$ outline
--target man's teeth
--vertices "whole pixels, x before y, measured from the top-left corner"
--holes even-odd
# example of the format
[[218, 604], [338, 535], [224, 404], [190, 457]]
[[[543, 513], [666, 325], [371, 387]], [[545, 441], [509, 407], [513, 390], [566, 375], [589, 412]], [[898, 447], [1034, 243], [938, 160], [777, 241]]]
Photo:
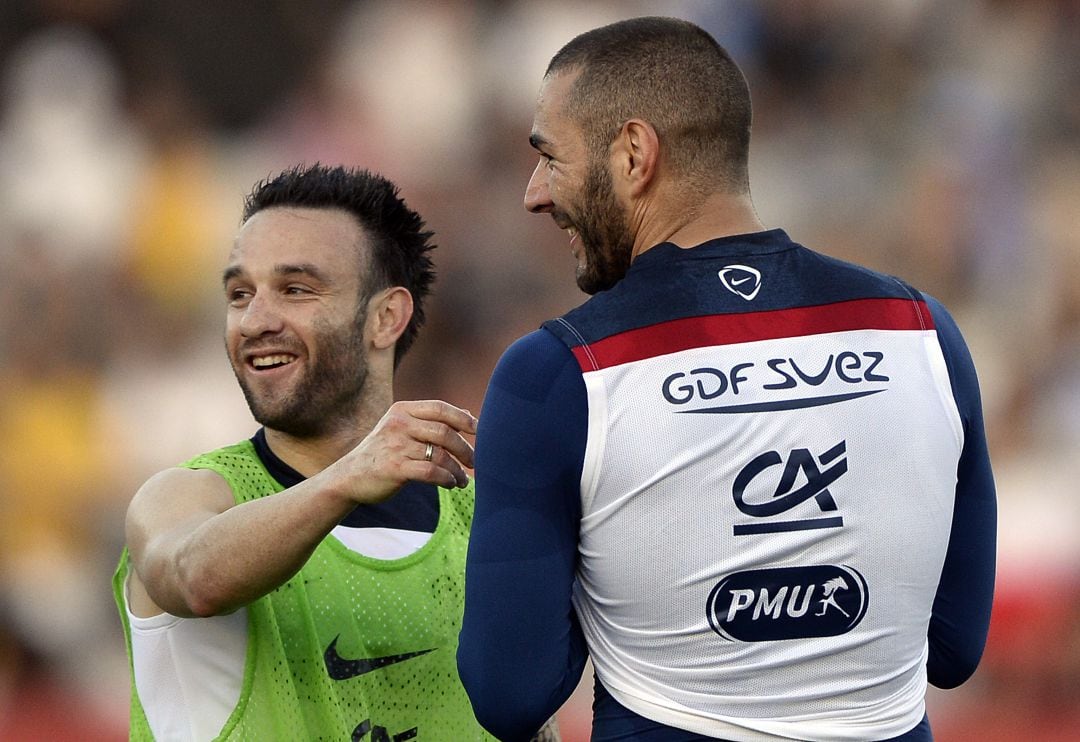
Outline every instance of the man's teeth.
[[267, 356], [253, 358], [252, 365], [257, 368], [263, 368], [272, 366], [283, 365], [290, 363], [294, 360], [294, 356], [284, 355], [271, 355]]

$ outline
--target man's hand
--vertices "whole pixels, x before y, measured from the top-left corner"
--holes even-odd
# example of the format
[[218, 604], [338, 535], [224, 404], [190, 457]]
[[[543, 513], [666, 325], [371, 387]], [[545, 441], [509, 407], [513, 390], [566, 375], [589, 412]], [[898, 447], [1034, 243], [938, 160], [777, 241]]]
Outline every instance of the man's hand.
[[473, 448], [463, 435], [475, 435], [477, 421], [468, 411], [438, 400], [400, 401], [393, 404], [366, 437], [351, 451], [331, 467], [335, 476], [348, 476], [353, 499], [362, 503], [375, 503], [389, 498], [407, 481], [427, 482], [449, 488], [466, 486], [469, 480], [465, 467], [473, 467]]

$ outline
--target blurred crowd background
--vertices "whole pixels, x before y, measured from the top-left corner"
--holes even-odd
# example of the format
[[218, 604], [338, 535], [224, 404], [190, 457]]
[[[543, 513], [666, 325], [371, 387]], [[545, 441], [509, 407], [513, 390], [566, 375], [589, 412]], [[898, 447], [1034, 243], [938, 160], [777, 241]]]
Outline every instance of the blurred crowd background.
[[[654, 14], [688, 17], [712, 31], [746, 70], [755, 103], [751, 182], [761, 219], [810, 247], [900, 276], [944, 300], [964, 330], [979, 370], [1000, 503], [999, 578], [989, 646], [976, 677], [956, 691], [930, 693], [938, 740], [1080, 739], [1080, 267], [1080, 4], [1074, 0], [802, 0], [796, 1], [384, 0], [4, 0], [0, 5], [0, 548], [0, 740], [126, 739], [128, 684], [122, 637], [108, 582], [123, 542], [123, 512], [132, 493], [150, 474], [202, 451], [247, 437], [255, 430], [223, 354], [221, 268], [238, 223], [241, 201], [254, 182], [298, 162], [360, 165], [390, 176], [437, 234], [439, 277], [427, 325], [401, 369], [398, 397], [440, 397], [479, 411], [488, 375], [508, 342], [580, 302], [566, 238], [549, 220], [526, 214], [520, 202], [535, 159], [527, 142], [536, 90], [550, 55], [579, 31], [623, 17]], [[589, 678], [560, 715], [566, 742], [588, 739]]]

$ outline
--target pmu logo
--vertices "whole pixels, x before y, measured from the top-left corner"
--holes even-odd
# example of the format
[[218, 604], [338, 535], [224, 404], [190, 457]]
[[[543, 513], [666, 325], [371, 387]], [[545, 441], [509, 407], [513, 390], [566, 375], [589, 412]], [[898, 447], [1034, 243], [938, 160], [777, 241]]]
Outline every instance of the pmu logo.
[[868, 591], [865, 579], [851, 567], [839, 565], [816, 565], [744, 571], [727, 576], [712, 589], [707, 601], [707, 615], [711, 628], [723, 638], [733, 641], [755, 642], [836, 636], [850, 631], [862, 620], [868, 606]]
[[761, 289], [761, 273], [757, 269], [742, 265], [727, 265], [718, 272], [721, 282], [727, 289], [748, 301], [753, 300]]
[[[846, 441], [842, 441], [816, 457], [806, 448], [793, 449], [785, 461], [777, 451], [768, 451], [755, 457], [739, 472], [734, 481], [732, 493], [735, 504], [742, 513], [755, 518], [770, 518], [787, 512], [812, 499], [821, 512], [837, 511], [837, 505], [828, 488], [847, 472]], [[791, 520], [736, 524], [733, 529], [734, 535], [748, 535], [775, 532], [841, 527], [844, 520], [839, 516], [822, 517]], [[772, 489], [771, 497], [762, 495]], [[768, 486], [775, 480], [775, 487]]]

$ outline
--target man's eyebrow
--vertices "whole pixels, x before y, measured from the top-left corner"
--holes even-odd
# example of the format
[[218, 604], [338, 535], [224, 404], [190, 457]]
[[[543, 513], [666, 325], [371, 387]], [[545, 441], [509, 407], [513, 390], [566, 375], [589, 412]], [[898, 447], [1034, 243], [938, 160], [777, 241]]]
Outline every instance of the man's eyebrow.
[[320, 282], [324, 283], [328, 283], [328, 278], [315, 264], [306, 263], [298, 264], [281, 264], [275, 265], [273, 270], [274, 274], [279, 276], [306, 275]]
[[[313, 264], [307, 263], [301, 263], [299, 264], [279, 264], [274, 266], [273, 271], [275, 275], [283, 277], [295, 275], [306, 275], [322, 283], [327, 283], [328, 279], [324, 273], [317, 267]], [[243, 274], [243, 269], [238, 265], [231, 265], [224, 270], [223, 277], [223, 283], [226, 284], [231, 280]]]
[[550, 145], [550, 142], [538, 133], [534, 132], [530, 134], [529, 141], [531, 146], [539, 151], [544, 147]]

